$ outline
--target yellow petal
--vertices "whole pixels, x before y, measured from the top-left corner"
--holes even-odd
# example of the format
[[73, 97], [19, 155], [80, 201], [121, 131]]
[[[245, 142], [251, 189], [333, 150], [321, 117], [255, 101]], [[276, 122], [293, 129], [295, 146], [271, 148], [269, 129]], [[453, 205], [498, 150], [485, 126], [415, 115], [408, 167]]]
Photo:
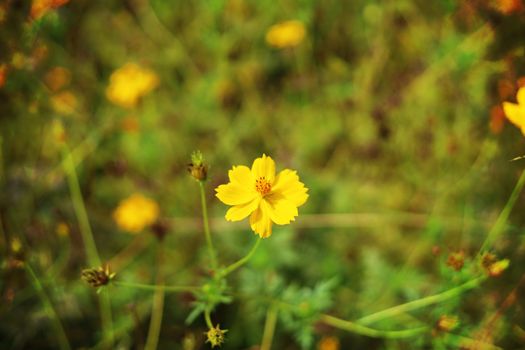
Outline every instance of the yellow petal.
[[522, 87], [518, 90], [517, 95], [517, 100], [519, 105], [523, 108], [525, 108], [525, 87]]
[[252, 174], [250, 169], [246, 166], [234, 166], [228, 173], [229, 178], [231, 182], [239, 185], [239, 186], [251, 189], [255, 192], [255, 181]]
[[264, 153], [263, 156], [259, 158], [255, 159], [252, 165], [251, 171], [255, 179], [263, 177], [272, 184], [275, 177], [275, 163], [272, 158], [267, 156]]
[[272, 187], [272, 194], [278, 194], [282, 195], [292, 202], [296, 207], [303, 205], [306, 201], [308, 197], [307, 193], [308, 189], [299, 180], [299, 178], [296, 172], [288, 169], [283, 169], [277, 176]]
[[270, 219], [275, 223], [279, 225], [283, 225], [288, 224], [292, 221], [294, 221], [298, 213], [297, 207], [289, 200], [285, 197], [281, 195], [277, 194], [273, 194], [264, 198], [261, 203], [261, 209], [268, 212]]
[[215, 190], [216, 192], [216, 197], [224, 203], [228, 205], [239, 205], [247, 203], [251, 201], [256, 197], [256, 193], [253, 187], [248, 188], [242, 187], [236, 183], [231, 182], [227, 184], [218, 186]]
[[229, 221], [239, 221], [244, 219], [258, 208], [259, 204], [260, 198], [256, 197], [249, 202], [245, 204], [233, 206], [227, 212], [225, 218]]
[[521, 128], [525, 126], [525, 106], [523, 107], [519, 105], [512, 103], [507, 102], [503, 102], [503, 107], [506, 117], [516, 126]]
[[264, 238], [269, 237], [272, 233], [272, 222], [270, 218], [265, 211], [263, 211], [260, 207], [252, 213], [250, 217], [250, 225], [253, 231], [261, 237]]

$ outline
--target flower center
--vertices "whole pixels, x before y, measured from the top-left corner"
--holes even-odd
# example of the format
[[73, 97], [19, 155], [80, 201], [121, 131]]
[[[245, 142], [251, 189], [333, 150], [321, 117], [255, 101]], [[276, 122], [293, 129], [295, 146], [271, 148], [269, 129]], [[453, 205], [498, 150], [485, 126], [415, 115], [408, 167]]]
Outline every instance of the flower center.
[[271, 183], [264, 177], [259, 177], [256, 181], [255, 185], [256, 191], [260, 193], [261, 195], [265, 195], [271, 191]]

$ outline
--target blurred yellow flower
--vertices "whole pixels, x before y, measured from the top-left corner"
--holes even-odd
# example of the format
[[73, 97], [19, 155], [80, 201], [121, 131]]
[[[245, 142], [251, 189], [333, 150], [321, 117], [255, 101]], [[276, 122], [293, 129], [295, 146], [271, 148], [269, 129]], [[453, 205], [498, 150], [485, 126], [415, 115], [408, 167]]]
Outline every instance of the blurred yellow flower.
[[134, 194], [129, 197], [121, 201], [113, 213], [113, 218], [117, 224], [122, 230], [134, 233], [139, 233], [147, 226], [151, 225], [156, 221], [159, 215], [159, 207], [156, 202], [139, 194]]
[[306, 34], [306, 30], [304, 24], [297, 20], [291, 20], [276, 24], [270, 27], [270, 28], [266, 34], [266, 41], [268, 45], [278, 48], [294, 47], [300, 44], [303, 40]]
[[70, 231], [68, 226], [67, 224], [63, 222], [59, 222], [56, 227], [56, 234], [61, 237], [65, 237], [69, 236]]
[[159, 81], [158, 76], [151, 70], [141, 67], [134, 63], [127, 63], [122, 67], [113, 72], [110, 77], [110, 83], [106, 90], [106, 97], [114, 104], [127, 108], [134, 108], [138, 103], [140, 98], [146, 95], [158, 85]]
[[521, 129], [522, 132], [525, 136], [525, 87], [521, 87], [517, 93], [517, 100], [518, 104], [507, 102], [503, 102], [503, 109], [505, 114], [507, 118], [511, 122], [516, 126]]
[[76, 96], [70, 91], [65, 90], [51, 97], [51, 105], [56, 112], [63, 115], [69, 115], [74, 113], [78, 106], [78, 102]]
[[22, 247], [22, 243], [19, 238], [16, 237], [11, 240], [11, 251], [14, 253], [18, 253], [21, 251]]
[[441, 315], [436, 324], [436, 327], [438, 331], [443, 331], [448, 332], [456, 328], [459, 324], [459, 319], [457, 316]]
[[230, 183], [216, 187], [216, 195], [223, 203], [233, 206], [226, 212], [226, 221], [240, 221], [250, 215], [250, 224], [253, 231], [261, 237], [269, 237], [272, 233], [272, 224], [284, 225], [294, 221], [298, 213], [298, 207], [304, 204], [308, 198], [307, 189], [300, 181], [295, 171], [284, 169], [279, 174], [275, 175], [275, 164], [271, 157], [264, 155], [254, 160], [251, 169], [246, 166], [235, 166], [228, 172]]

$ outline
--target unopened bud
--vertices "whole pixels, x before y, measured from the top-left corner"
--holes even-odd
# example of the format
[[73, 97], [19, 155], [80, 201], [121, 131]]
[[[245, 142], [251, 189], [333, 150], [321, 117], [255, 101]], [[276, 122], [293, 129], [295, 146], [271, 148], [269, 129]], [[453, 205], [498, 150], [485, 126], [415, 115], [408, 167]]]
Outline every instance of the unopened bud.
[[188, 171], [192, 177], [199, 181], [205, 181], [207, 178], [207, 172], [208, 168], [206, 164], [204, 163], [204, 159], [202, 154], [200, 151], [196, 151], [192, 153], [191, 158], [191, 163], [188, 164]]

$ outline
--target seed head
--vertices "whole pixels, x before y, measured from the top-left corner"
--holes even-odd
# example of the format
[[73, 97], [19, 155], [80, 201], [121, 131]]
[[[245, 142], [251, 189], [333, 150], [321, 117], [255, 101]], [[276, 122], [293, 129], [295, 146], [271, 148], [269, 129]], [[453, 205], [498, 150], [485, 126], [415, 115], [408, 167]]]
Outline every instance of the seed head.
[[109, 266], [106, 265], [105, 267], [101, 267], [95, 268], [84, 269], [81, 274], [81, 278], [87, 283], [93, 287], [98, 288], [107, 285], [114, 277], [116, 273], [110, 273]]
[[206, 342], [211, 344], [212, 348], [219, 346], [219, 347], [224, 343], [225, 339], [225, 333], [229, 330], [221, 330], [219, 326], [219, 324], [215, 325], [217, 326], [211, 328], [205, 333], [207, 338]]
[[487, 252], [481, 257], [481, 265], [486, 274], [491, 277], [497, 277], [501, 275], [508, 267], [511, 262], [507, 259], [498, 260], [497, 255]]
[[447, 258], [446, 265], [450, 267], [456, 271], [460, 271], [463, 267], [465, 260], [465, 252], [462, 250], [459, 251], [450, 253]]

